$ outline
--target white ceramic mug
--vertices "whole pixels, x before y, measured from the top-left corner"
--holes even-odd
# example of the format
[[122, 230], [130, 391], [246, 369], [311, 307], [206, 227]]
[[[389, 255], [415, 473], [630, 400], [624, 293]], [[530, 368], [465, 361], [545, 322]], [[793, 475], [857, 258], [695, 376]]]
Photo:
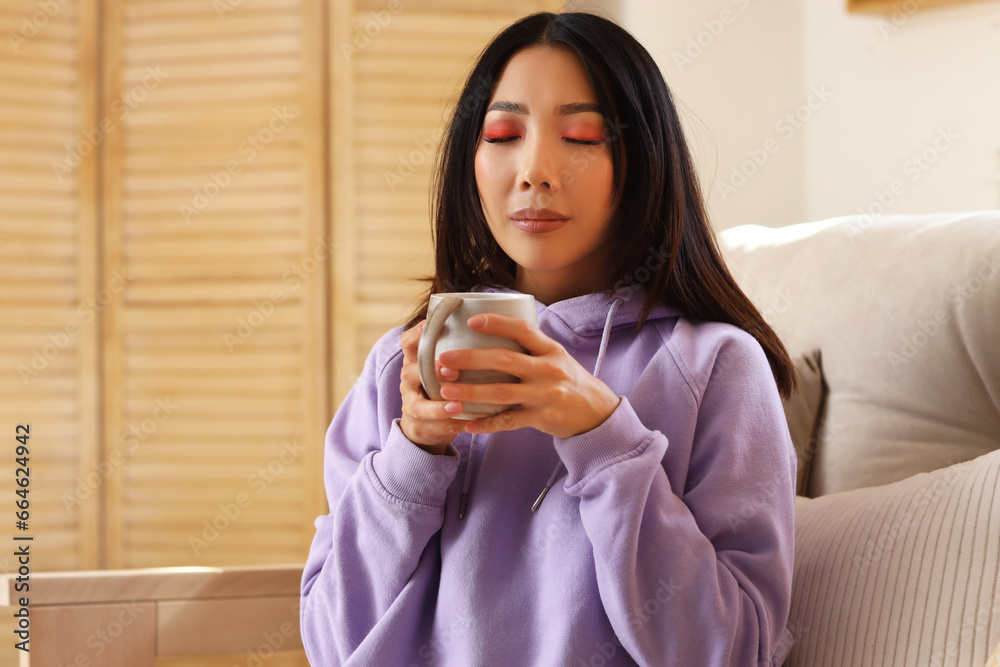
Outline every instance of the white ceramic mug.
[[[429, 399], [443, 401], [436, 373], [436, 361], [442, 352], [460, 349], [492, 349], [501, 348], [521, 352], [527, 352], [518, 343], [508, 338], [480, 333], [468, 327], [467, 320], [475, 315], [491, 313], [525, 320], [536, 326], [538, 322], [534, 296], [526, 294], [491, 293], [468, 292], [464, 293], [442, 293], [431, 295], [428, 307], [427, 322], [418, 342], [418, 366], [421, 382]], [[521, 381], [516, 377], [499, 371], [461, 369], [457, 383], [477, 384]], [[495, 415], [515, 406], [498, 404], [463, 402], [464, 411], [452, 418], [469, 420]]]

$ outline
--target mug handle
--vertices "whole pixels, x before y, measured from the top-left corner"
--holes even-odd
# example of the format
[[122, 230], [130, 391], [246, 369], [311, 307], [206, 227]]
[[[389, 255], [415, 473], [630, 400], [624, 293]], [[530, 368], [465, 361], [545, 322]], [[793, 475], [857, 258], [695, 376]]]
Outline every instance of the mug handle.
[[419, 376], [424, 389], [430, 399], [438, 401], [443, 400], [440, 390], [440, 384], [437, 379], [435, 362], [437, 342], [445, 322], [451, 314], [455, 312], [464, 301], [459, 297], [450, 296], [442, 298], [428, 318], [427, 323], [419, 339], [417, 357]]

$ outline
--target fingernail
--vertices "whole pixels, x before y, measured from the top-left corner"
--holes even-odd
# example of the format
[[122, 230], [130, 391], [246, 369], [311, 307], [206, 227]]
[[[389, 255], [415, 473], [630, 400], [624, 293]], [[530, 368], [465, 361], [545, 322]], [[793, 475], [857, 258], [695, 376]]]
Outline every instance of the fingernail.
[[444, 407], [445, 411], [454, 414], [461, 412], [463, 408], [462, 403], [458, 401], [448, 401]]
[[480, 315], [476, 315], [469, 319], [467, 323], [471, 328], [480, 328], [485, 324], [486, 320], [485, 316]]
[[438, 359], [442, 364], [446, 364], [455, 361], [457, 357], [457, 353], [451, 350], [443, 352], [439, 355]]
[[453, 380], [459, 378], [459, 371], [446, 367], [441, 367], [441, 375], [446, 378]]

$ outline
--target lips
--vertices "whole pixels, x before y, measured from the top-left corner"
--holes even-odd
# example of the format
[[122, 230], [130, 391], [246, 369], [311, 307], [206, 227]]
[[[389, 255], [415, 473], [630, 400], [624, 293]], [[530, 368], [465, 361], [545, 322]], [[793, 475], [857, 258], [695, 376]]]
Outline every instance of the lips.
[[511, 214], [511, 220], [516, 227], [528, 233], [545, 233], [562, 227], [569, 220], [568, 216], [549, 209], [539, 208], [523, 208]]
[[513, 220], [514, 225], [523, 231], [530, 233], [544, 233], [556, 230], [565, 224], [567, 220]]

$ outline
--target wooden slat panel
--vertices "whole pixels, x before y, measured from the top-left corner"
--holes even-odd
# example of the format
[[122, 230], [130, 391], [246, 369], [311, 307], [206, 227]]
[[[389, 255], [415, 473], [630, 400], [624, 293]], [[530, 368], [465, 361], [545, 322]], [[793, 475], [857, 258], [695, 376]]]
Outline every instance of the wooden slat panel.
[[328, 91], [331, 122], [329, 167], [331, 200], [330, 207], [334, 255], [330, 283], [332, 306], [328, 323], [333, 343], [329, 371], [332, 378], [331, 408], [336, 409], [350, 389], [356, 376], [356, 330], [358, 325], [356, 288], [358, 277], [354, 266], [356, 252], [355, 239], [358, 224], [354, 219], [354, 133], [356, 122], [353, 63], [358, 59], [347, 60], [339, 46], [352, 43], [354, 22], [353, 2], [334, 2], [331, 6], [328, 25], [329, 42], [326, 55], [330, 80]]
[[[98, 436], [96, 318], [78, 309], [97, 291], [95, 178], [97, 153], [85, 133], [97, 126], [95, 41], [96, 1], [74, 0], [60, 4], [56, 14], [41, 13], [38, 3], [26, 0], [7, 0], [0, 16], [0, 119], [0, 271], [0, 423], [11, 430], [4, 435], [12, 441], [15, 423], [31, 423], [31, 498], [32, 572], [98, 566], [98, 498], [88, 489], [90, 497], [77, 499], [74, 491], [95, 462]], [[13, 461], [5, 458], [1, 466], [0, 495], [13, 499]], [[20, 653], [8, 642], [0, 653], [1, 666], [16, 665]], [[0, 572], [16, 572], [18, 564], [14, 556], [0, 558]], [[0, 631], [13, 638], [13, 615], [5, 614]], [[32, 614], [33, 630], [59, 619]], [[58, 170], [52, 165], [78, 158], [71, 166]], [[71, 146], [87, 154], [70, 153]]]
[[265, 9], [283, 10], [299, 8], [300, 4], [298, 0], [243, 0], [238, 3], [234, 1], [226, 3], [227, 7], [218, 8], [201, 0], [148, 0], [141, 2], [131, 2], [125, 10], [125, 16], [128, 20], [139, 19], [158, 19], [164, 17], [186, 16], [202, 14], [216, 20], [231, 18], [236, 12], [229, 12], [228, 8], [251, 11]]
[[105, 259], [129, 278], [122, 296], [108, 307], [106, 351], [108, 454], [126, 457], [108, 481], [108, 564], [114, 568], [303, 561], [313, 534], [312, 520], [322, 510], [316, 453], [328, 420], [322, 377], [325, 367], [325, 275], [329, 270], [324, 203], [322, 43], [319, 0], [263, 3], [247, 0], [220, 17], [210, 2], [109, 0], [106, 4], [109, 41], [105, 104], [132, 102], [107, 150]]
[[[95, 191], [96, 153], [87, 133], [96, 127], [95, 35], [96, 3], [90, 0], [55, 3], [50, 11], [30, 0], [7, 0], [0, 15], [0, 119], [0, 254], [0, 418], [7, 439], [13, 441], [15, 424], [31, 423], [31, 470], [29, 534], [36, 538], [32, 552], [32, 571], [94, 567], [98, 564], [97, 498], [66, 504], [60, 499], [93, 467], [97, 445], [96, 396], [97, 392], [96, 319], [84, 303], [97, 292]], [[1, 464], [0, 496], [14, 498], [12, 455]], [[1, 564], [6, 572], [17, 565], [5, 559]], [[6, 619], [1, 628], [10, 636]]]

